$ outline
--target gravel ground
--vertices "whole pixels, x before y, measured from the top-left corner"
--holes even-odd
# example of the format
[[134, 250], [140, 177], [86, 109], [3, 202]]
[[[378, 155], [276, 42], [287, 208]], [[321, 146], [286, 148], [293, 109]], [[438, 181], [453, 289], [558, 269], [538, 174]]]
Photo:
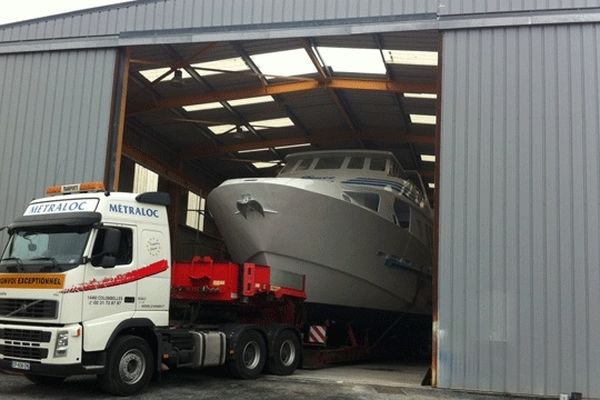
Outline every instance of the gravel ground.
[[[181, 369], [164, 374], [162, 382], [153, 382], [144, 392], [130, 398], [134, 399], [163, 400], [169, 398], [180, 400], [186, 399], [271, 400], [277, 400], [294, 398], [302, 400], [308, 399], [315, 400], [346, 399], [369, 400], [406, 400], [453, 399], [496, 400], [513, 398], [499, 396], [481, 395], [410, 386], [361, 384], [346, 380], [311, 379], [310, 375], [299, 377], [283, 377], [265, 376], [253, 381], [242, 381], [228, 378], [219, 370], [207, 370], [197, 371]], [[48, 399], [107, 399], [112, 397], [104, 393], [94, 377], [71, 377], [59, 386], [51, 387], [43, 387], [32, 384], [21, 375], [0, 373], [0, 400], [41, 398]]]

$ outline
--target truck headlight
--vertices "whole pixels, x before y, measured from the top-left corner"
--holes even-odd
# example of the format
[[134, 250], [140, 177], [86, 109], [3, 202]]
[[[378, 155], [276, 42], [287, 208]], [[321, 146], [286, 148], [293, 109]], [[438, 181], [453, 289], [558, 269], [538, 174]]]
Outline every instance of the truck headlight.
[[65, 356], [67, 352], [68, 348], [69, 340], [69, 332], [67, 331], [59, 331], [57, 334], [55, 350], [55, 356], [59, 357], [61, 356]]

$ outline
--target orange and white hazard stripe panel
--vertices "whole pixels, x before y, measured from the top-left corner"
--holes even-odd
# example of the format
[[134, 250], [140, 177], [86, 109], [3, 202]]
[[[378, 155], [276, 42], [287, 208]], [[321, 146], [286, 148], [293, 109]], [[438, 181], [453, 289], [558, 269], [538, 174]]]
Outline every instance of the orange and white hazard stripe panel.
[[326, 327], [324, 326], [320, 326], [316, 325], [314, 326], [310, 326], [309, 331], [309, 343], [325, 344], [327, 339]]

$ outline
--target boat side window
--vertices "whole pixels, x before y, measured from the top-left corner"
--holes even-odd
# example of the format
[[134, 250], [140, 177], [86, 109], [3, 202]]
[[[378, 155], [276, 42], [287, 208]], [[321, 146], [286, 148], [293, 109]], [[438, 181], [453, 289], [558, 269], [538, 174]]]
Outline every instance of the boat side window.
[[395, 220], [398, 225], [403, 228], [409, 228], [410, 222], [410, 206], [406, 203], [398, 199], [396, 199], [394, 203]]
[[285, 165], [285, 166], [280, 172], [279, 174], [283, 174], [291, 172], [298, 163], [298, 160], [293, 160], [289, 162]]
[[432, 230], [430, 225], [426, 225], [427, 244], [430, 249], [433, 249], [433, 237]]
[[417, 218], [416, 221], [416, 233], [415, 231], [417, 238], [419, 238], [423, 243], [423, 229], [421, 220]]
[[309, 169], [310, 166], [313, 160], [312, 158], [304, 158], [303, 160], [302, 158], [297, 168], [296, 167], [296, 171], [303, 171]]
[[363, 157], [351, 157], [348, 163], [347, 168], [348, 169], [363, 169], [364, 165], [365, 158]]
[[385, 158], [371, 158], [370, 163], [370, 170], [377, 171], [385, 171], [386, 169], [386, 165], [387, 159]]
[[319, 158], [315, 166], [316, 171], [317, 170], [326, 169], [337, 169], [341, 168], [342, 162], [343, 164], [344, 157], [323, 157]]
[[363, 207], [370, 209], [374, 211], [378, 211], [380, 199], [379, 195], [376, 193], [354, 192], [343, 192], [350, 198], [352, 202], [357, 204]]
[[[117, 229], [121, 231], [121, 239], [118, 253], [113, 256], [116, 258], [116, 265], [125, 265], [131, 263], [132, 259], [133, 245], [133, 234], [131, 229], [116, 227], [110, 227], [113, 229]], [[100, 227], [97, 234], [92, 254], [92, 265], [98, 265], [104, 254], [101, 254], [103, 247], [106, 230]]]

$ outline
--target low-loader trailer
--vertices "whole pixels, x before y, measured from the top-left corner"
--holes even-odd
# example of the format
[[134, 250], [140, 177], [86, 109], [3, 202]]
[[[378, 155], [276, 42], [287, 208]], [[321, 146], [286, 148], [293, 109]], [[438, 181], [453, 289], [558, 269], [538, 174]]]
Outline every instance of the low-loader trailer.
[[102, 184], [88, 183], [48, 188], [50, 196], [32, 201], [21, 216], [8, 226], [9, 239], [0, 259], [0, 369], [23, 372], [31, 381], [40, 384], [55, 384], [74, 374], [96, 374], [105, 390], [115, 395], [130, 395], [143, 389], [153, 376], [159, 378], [162, 371], [177, 367], [199, 367], [224, 365], [233, 376], [246, 379], [255, 378], [263, 372], [282, 375], [293, 373], [301, 359], [302, 351], [298, 320], [305, 295], [303, 289], [273, 285], [269, 267], [252, 264], [217, 263], [206, 257], [197, 257], [185, 262], [172, 262], [167, 208], [169, 200], [168, 194], [157, 192], [138, 194], [105, 191]]

